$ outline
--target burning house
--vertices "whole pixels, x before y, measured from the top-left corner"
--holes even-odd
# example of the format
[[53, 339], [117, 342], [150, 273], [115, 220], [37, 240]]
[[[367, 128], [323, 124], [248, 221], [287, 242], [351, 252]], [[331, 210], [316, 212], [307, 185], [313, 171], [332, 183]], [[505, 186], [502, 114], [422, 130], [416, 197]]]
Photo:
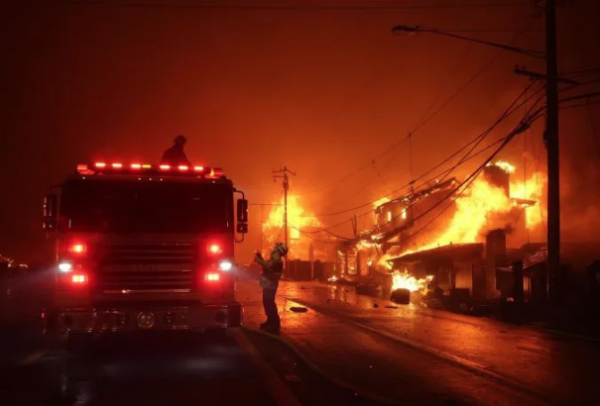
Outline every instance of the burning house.
[[[289, 241], [289, 252], [286, 259], [286, 277], [299, 280], [326, 279], [334, 275], [334, 264], [331, 260], [334, 256], [334, 246], [332, 242], [328, 241], [329, 235], [320, 235], [316, 239], [310, 229], [318, 230], [323, 226], [316, 217], [306, 210], [299, 196], [289, 195], [287, 202], [287, 206]], [[271, 248], [276, 242], [284, 241], [284, 220], [285, 204], [283, 196], [279, 203], [274, 204], [267, 218], [262, 225], [262, 234], [261, 249], [263, 256], [268, 256]]]
[[[537, 173], [529, 180], [517, 183], [510, 178], [515, 169], [505, 161], [487, 165], [483, 172], [467, 189], [457, 193], [457, 179], [450, 179], [398, 199], [383, 203], [375, 209], [375, 224], [373, 229], [356, 240], [345, 244], [338, 254], [348, 258], [345, 269], [351, 274], [353, 265], [358, 276], [364, 274], [364, 257], [377, 263], [376, 270], [392, 273], [392, 289], [402, 284], [412, 277], [422, 287], [424, 280], [446, 295], [455, 295], [478, 302], [497, 299], [503, 293], [498, 288], [496, 272], [498, 268], [507, 269], [513, 260], [521, 258], [519, 247], [526, 242], [529, 231], [540, 224], [543, 213], [536, 200], [541, 198], [542, 184], [537, 180], [542, 179]], [[532, 282], [525, 280], [526, 294], [531, 295]], [[355, 251], [355, 262], [349, 261]]]

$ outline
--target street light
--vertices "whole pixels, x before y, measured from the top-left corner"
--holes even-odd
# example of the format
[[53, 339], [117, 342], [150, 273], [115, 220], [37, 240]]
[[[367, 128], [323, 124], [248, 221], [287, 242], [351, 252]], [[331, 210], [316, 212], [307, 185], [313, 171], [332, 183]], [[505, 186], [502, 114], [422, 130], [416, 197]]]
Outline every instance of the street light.
[[427, 28], [419, 26], [402, 25], [398, 25], [392, 28], [392, 33], [396, 35], [408, 34], [409, 35], [415, 35], [418, 33], [429, 33], [461, 40], [477, 43], [514, 52], [541, 59], [545, 59], [545, 54], [539, 51], [526, 49], [505, 44], [502, 44], [470, 37], [455, 34], [450, 32]]
[[544, 8], [546, 20], [545, 53], [459, 35], [452, 33], [418, 26], [398, 25], [392, 29], [392, 34], [406, 34], [415, 35], [422, 32], [430, 33], [494, 47], [545, 60], [546, 72], [536, 77], [546, 79], [546, 125], [544, 137], [547, 150], [548, 180], [548, 190], [547, 207], [548, 211], [547, 244], [548, 259], [547, 284], [548, 298], [552, 304], [556, 305], [560, 296], [560, 193], [559, 170], [560, 166], [559, 151], [558, 74], [556, 31], [557, 27], [556, 8], [557, 0], [547, 0], [538, 2]]

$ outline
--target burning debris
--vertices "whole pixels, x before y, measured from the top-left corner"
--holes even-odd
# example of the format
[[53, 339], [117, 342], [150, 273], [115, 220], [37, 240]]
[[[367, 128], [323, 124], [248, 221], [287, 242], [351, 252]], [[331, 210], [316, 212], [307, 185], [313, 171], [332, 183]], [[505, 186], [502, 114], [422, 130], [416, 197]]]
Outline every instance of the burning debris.
[[411, 292], [422, 291], [426, 290], [428, 285], [434, 278], [432, 275], [419, 279], [409, 274], [405, 269], [403, 272], [395, 271], [392, 274], [392, 285], [391, 300], [396, 303], [401, 304], [409, 304], [410, 300]]
[[426, 289], [428, 283], [432, 281], [434, 277], [430, 275], [424, 278], [418, 279], [415, 277], [410, 275], [405, 269], [402, 273], [396, 271], [392, 273], [392, 291], [403, 289], [407, 290], [411, 292], [420, 291]]
[[327, 279], [328, 282], [334, 283], [338, 281], [338, 279], [335, 275]]
[[391, 292], [391, 300], [396, 303], [401, 304], [409, 304], [410, 302], [410, 294], [411, 294], [410, 290], [406, 289], [398, 289]]

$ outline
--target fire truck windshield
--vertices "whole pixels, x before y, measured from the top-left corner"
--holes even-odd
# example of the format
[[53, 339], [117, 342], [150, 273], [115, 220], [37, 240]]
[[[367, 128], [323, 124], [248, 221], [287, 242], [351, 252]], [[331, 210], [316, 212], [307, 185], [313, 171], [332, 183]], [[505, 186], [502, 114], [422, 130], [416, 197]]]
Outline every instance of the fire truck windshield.
[[64, 185], [61, 200], [59, 227], [64, 231], [89, 232], [169, 232], [176, 233], [199, 232], [224, 232], [233, 230], [233, 199], [231, 186], [226, 184], [201, 183], [189, 181], [158, 182], [154, 181], [89, 179], [69, 181]]

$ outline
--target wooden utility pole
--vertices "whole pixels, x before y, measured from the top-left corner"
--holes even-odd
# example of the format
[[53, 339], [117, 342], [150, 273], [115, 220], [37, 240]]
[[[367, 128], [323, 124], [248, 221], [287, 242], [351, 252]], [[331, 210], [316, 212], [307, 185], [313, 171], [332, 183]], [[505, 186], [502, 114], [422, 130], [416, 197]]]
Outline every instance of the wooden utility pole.
[[273, 177], [275, 181], [278, 177], [279, 178], [283, 179], [284, 199], [284, 241], [286, 246], [289, 250], [289, 240], [288, 217], [288, 202], [289, 180], [288, 173], [295, 176], [297, 174], [290, 170], [285, 166], [283, 168], [277, 171], [273, 170]]

